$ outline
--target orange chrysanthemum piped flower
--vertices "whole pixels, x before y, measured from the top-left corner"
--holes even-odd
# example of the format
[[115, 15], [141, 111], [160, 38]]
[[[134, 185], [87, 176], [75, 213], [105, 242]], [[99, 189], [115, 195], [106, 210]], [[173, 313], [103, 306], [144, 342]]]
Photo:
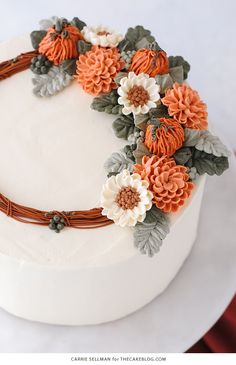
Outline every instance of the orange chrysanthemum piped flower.
[[142, 165], [138, 164], [134, 165], [134, 173], [138, 173], [141, 177], [149, 182], [149, 189], [153, 194], [153, 202], [156, 206], [158, 208], [167, 213], [172, 212], [176, 212], [180, 207], [184, 205], [185, 201], [190, 195], [194, 185], [193, 183], [189, 181], [189, 177], [186, 166], [176, 165], [174, 159], [166, 156], [159, 158], [156, 156], [149, 157], [145, 155], [142, 160]]
[[61, 32], [57, 32], [54, 26], [48, 29], [46, 36], [42, 40], [39, 45], [39, 53], [44, 55], [52, 62], [56, 65], [58, 65], [63, 61], [67, 59], [78, 58], [77, 41], [83, 39], [82, 35], [77, 27], [71, 25], [65, 24], [63, 27]]
[[151, 152], [156, 155], [160, 157], [164, 155], [171, 156], [183, 145], [184, 139], [184, 131], [181, 125], [176, 121], [170, 118], [159, 118], [159, 126], [149, 125], [147, 128], [145, 135], [145, 144], [149, 150]]
[[207, 108], [205, 103], [201, 100], [197, 91], [193, 90], [189, 85], [183, 84], [174, 83], [173, 88], [166, 91], [165, 95], [162, 99], [163, 104], [168, 107], [168, 111], [169, 115], [182, 124], [186, 127], [201, 130], [207, 129], [208, 124], [207, 121]]
[[124, 61], [120, 58], [120, 54], [117, 48], [104, 48], [97, 46], [93, 46], [91, 50], [87, 52], [83, 55], [81, 55], [77, 63], [76, 79], [86, 92], [93, 95], [97, 95], [103, 93], [108, 93], [113, 89], [118, 88], [114, 80], [114, 79], [117, 74], [124, 66]]
[[169, 63], [168, 58], [166, 54], [167, 53], [161, 50], [157, 51], [156, 51], [149, 49], [143, 48], [141, 49], [140, 49], [134, 54], [129, 70], [135, 72], [135, 74], [145, 73], [152, 77], [156, 76], [158, 74], [163, 74], [168, 73], [169, 67]]

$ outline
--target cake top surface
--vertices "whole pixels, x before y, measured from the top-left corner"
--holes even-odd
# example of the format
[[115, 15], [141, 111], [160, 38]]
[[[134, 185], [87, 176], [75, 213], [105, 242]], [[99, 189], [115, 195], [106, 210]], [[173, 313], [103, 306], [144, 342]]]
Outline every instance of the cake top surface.
[[[71, 84], [64, 92], [49, 100], [36, 98], [31, 92], [31, 72], [27, 70], [12, 77], [2, 82], [0, 90], [1, 106], [1, 127], [3, 140], [0, 146], [1, 172], [2, 177], [1, 186], [1, 191], [13, 200], [32, 206], [49, 210], [53, 207], [59, 210], [80, 208], [85, 209], [98, 206], [101, 187], [106, 177], [106, 173], [103, 166], [107, 156], [124, 145], [123, 141], [116, 138], [111, 127], [112, 117], [108, 115], [94, 112], [90, 107], [93, 97], [83, 92], [76, 84]], [[136, 253], [132, 244], [127, 246], [127, 241], [132, 242], [132, 234], [129, 229], [123, 229], [115, 225], [93, 230], [68, 230], [67, 236], [54, 234], [49, 230], [42, 230], [40, 226], [23, 225], [18, 222], [13, 221], [1, 214], [0, 219], [1, 229], [0, 252], [11, 255], [19, 259], [53, 265], [75, 265], [80, 264], [91, 265], [114, 260]], [[10, 58], [14, 54], [31, 48], [29, 36], [27, 35], [0, 45], [0, 60]]]
[[[158, 252], [169, 229], [184, 213], [205, 173], [220, 175], [228, 166], [228, 150], [219, 139], [208, 131], [207, 108], [197, 92], [185, 83], [191, 66], [180, 56], [168, 56], [161, 48], [149, 31], [140, 26], [129, 28], [125, 37], [103, 26], [90, 27], [76, 17], [71, 20], [54, 17], [40, 22], [41, 29], [0, 45], [0, 60], [9, 60], [0, 64], [1, 96], [1, 131], [4, 139], [0, 146], [1, 178], [0, 208], [3, 213], [21, 222], [38, 224], [38, 228], [27, 224], [24, 228], [17, 222], [9, 222], [8, 217], [1, 217], [3, 240], [1, 252], [25, 259], [31, 257], [35, 262], [65, 265], [96, 265], [113, 263], [136, 254], [134, 247], [126, 244], [134, 239], [135, 247], [150, 257]], [[42, 232], [42, 224], [58, 233], [65, 227], [84, 228], [66, 230], [68, 236], [60, 235], [51, 236], [52, 232]], [[31, 51], [30, 38], [35, 51]], [[31, 88], [31, 78], [33, 82], [33, 94]]]
[[[103, 113], [97, 113], [90, 108], [93, 97], [85, 93], [73, 83], [62, 93], [51, 99], [36, 99], [31, 90], [31, 72], [27, 70], [12, 77], [2, 82], [0, 87], [1, 109], [1, 128], [3, 139], [0, 145], [1, 183], [1, 191], [14, 200], [28, 205], [50, 210], [52, 206], [58, 209], [73, 209], [79, 206], [83, 210], [99, 204], [100, 191], [106, 177], [106, 173], [103, 166], [108, 155], [124, 146], [125, 141], [116, 138], [112, 130], [111, 124], [114, 117]], [[8, 255], [24, 261], [46, 265], [61, 267], [108, 265], [139, 254], [132, 244], [132, 230], [115, 225], [93, 230], [68, 230], [66, 235], [55, 235], [49, 230], [44, 230], [39, 226], [20, 224], [1, 214], [0, 219], [0, 253]], [[12, 57], [16, 53], [31, 49], [29, 37], [28, 35], [0, 44], [0, 60]], [[93, 147], [91, 152], [91, 143]]]

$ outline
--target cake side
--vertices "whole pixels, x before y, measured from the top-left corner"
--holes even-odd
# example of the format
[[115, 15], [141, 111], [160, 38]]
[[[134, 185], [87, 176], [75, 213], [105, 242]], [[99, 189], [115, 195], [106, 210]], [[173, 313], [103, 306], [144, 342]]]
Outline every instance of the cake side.
[[134, 251], [136, 255], [131, 255], [116, 263], [107, 265], [109, 261], [108, 256], [104, 265], [85, 267], [81, 265], [67, 267], [47, 265], [40, 265], [36, 263], [17, 259], [8, 255], [0, 254], [0, 306], [14, 315], [35, 321], [65, 325], [83, 325], [103, 323], [121, 318], [143, 307], [163, 291], [175, 277], [190, 252], [196, 236], [205, 179], [203, 178], [191, 202], [173, 226], [160, 252], [151, 259]]

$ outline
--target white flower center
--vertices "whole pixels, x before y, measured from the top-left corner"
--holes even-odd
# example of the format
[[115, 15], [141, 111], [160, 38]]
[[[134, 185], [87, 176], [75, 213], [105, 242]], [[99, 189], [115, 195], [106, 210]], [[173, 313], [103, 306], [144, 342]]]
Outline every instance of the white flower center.
[[115, 201], [119, 207], [120, 207], [125, 210], [130, 209], [132, 209], [137, 206], [140, 201], [140, 195], [135, 189], [130, 186], [126, 187], [123, 187], [119, 192], [116, 197]]
[[132, 104], [136, 107], [140, 106], [144, 106], [148, 101], [150, 98], [149, 94], [146, 89], [142, 86], [135, 85], [128, 91], [127, 96], [128, 98], [131, 103]]

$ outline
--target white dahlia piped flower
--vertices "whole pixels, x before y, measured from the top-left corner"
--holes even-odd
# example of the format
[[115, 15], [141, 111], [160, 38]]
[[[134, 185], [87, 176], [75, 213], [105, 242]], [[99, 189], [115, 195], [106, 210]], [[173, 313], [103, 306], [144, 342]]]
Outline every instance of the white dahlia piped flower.
[[123, 77], [120, 82], [120, 86], [118, 89], [118, 93], [120, 96], [118, 99], [118, 103], [123, 106], [122, 113], [126, 115], [132, 113], [135, 115], [148, 113], [149, 110], [156, 107], [156, 103], [160, 98], [159, 92], [161, 87], [157, 84], [155, 79], [143, 73], [137, 75], [133, 72], [129, 72], [127, 77]]
[[95, 27], [91, 27], [87, 26], [83, 27], [82, 32], [84, 39], [94, 45], [97, 45], [103, 47], [110, 47], [112, 48], [117, 46], [121, 41], [124, 37], [120, 34], [119, 34], [108, 28], [100, 25], [100, 26]]
[[131, 174], [128, 170], [124, 170], [115, 176], [111, 176], [106, 182], [103, 187], [101, 195], [101, 205], [103, 209], [102, 214], [106, 216], [122, 227], [129, 226], [135, 226], [137, 222], [141, 222], [145, 219], [147, 210], [151, 209], [153, 194], [148, 189], [149, 184], [146, 180], [142, 180], [139, 174]]

